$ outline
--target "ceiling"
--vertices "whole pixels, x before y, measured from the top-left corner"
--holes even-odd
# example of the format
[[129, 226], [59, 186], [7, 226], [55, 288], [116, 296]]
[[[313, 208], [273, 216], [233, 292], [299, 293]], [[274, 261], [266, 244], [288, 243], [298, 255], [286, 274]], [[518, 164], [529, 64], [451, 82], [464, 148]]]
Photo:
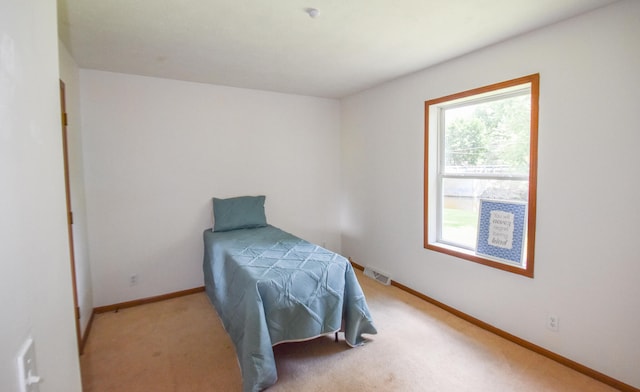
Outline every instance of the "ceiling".
[[[84, 68], [330, 98], [340, 98], [506, 39], [611, 3], [617, 0], [254, 0], [58, 0], [59, 36], [80, 67]], [[320, 13], [313, 19], [304, 11], [315, 7]]]

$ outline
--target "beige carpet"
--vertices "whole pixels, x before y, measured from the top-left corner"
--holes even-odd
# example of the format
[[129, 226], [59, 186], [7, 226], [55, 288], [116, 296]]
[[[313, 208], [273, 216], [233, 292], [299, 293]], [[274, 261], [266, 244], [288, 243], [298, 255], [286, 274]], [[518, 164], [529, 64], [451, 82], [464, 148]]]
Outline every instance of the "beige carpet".
[[[331, 391], [453, 391], [615, 391], [608, 386], [479, 328], [394, 287], [383, 286], [357, 272], [378, 331], [363, 347], [350, 348], [342, 341], [334, 344], [332, 335], [306, 342], [282, 344], [274, 348], [279, 380], [268, 392]], [[170, 392], [241, 391], [241, 377], [233, 346], [206, 295], [200, 293], [96, 316], [81, 362], [84, 392], [138, 391], [151, 392]]]

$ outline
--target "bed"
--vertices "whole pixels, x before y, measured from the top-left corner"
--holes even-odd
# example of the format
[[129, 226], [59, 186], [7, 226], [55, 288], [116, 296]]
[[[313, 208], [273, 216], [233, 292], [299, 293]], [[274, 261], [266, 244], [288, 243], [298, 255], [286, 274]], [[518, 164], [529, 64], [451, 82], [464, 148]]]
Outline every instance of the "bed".
[[367, 339], [362, 335], [376, 333], [363, 293], [350, 263], [342, 256], [306, 241], [269, 224], [264, 219], [264, 196], [247, 196], [242, 198], [214, 199], [214, 228], [204, 231], [204, 256], [203, 269], [206, 293], [217, 311], [235, 346], [243, 380], [243, 391], [248, 392], [260, 391], [274, 384], [278, 380], [272, 346], [282, 343], [308, 340], [324, 335], [343, 332], [345, 342], [352, 347], [362, 345]]

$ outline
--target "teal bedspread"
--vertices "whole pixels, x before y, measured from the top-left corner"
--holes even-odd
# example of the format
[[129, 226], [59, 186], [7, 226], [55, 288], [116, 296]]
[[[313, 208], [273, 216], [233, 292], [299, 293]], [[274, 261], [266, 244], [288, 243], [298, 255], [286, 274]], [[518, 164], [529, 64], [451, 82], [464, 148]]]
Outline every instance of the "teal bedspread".
[[376, 333], [363, 293], [350, 264], [344, 257], [306, 241], [272, 226], [267, 227], [220, 232], [204, 231], [204, 261], [203, 266], [206, 292], [217, 311], [235, 346], [242, 373], [244, 391], [259, 391], [273, 385], [278, 379], [272, 347], [278, 343], [307, 340], [343, 329], [347, 345], [356, 346], [364, 343], [363, 333], [372, 335]]

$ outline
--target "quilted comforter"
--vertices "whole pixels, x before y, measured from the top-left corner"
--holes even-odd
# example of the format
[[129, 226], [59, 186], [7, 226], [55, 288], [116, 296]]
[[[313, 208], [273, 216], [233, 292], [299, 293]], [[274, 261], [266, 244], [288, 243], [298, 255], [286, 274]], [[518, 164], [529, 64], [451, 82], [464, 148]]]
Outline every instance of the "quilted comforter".
[[277, 375], [272, 346], [285, 342], [307, 340], [343, 329], [346, 343], [351, 346], [361, 345], [365, 340], [362, 335], [376, 333], [363, 293], [350, 264], [344, 257], [271, 226], [261, 228], [216, 232], [209, 230], [204, 231], [204, 261], [203, 266], [206, 292], [218, 313], [235, 346], [242, 373], [244, 391], [259, 391], [276, 383]]

